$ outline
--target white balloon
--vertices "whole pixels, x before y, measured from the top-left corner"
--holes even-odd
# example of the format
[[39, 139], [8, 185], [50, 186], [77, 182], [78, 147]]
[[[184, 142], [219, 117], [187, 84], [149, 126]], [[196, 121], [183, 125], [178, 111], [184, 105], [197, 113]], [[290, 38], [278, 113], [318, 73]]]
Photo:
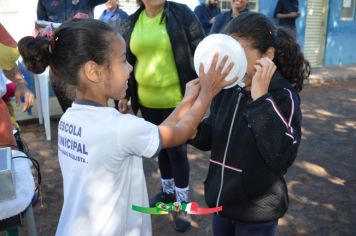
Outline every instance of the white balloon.
[[225, 65], [225, 69], [231, 61], [235, 64], [232, 69], [225, 79], [226, 80], [230, 80], [237, 76], [238, 76], [238, 80], [232, 84], [223, 88], [225, 89], [230, 88], [237, 85], [244, 87], [244, 78], [247, 68], [247, 61], [245, 53], [239, 42], [230, 36], [225, 34], [211, 34], [202, 40], [197, 47], [194, 56], [194, 65], [196, 73], [199, 75], [199, 66], [201, 62], [204, 66], [205, 73], [210, 67], [215, 53], [218, 52], [219, 54], [218, 66], [222, 59], [226, 54], [229, 57]]

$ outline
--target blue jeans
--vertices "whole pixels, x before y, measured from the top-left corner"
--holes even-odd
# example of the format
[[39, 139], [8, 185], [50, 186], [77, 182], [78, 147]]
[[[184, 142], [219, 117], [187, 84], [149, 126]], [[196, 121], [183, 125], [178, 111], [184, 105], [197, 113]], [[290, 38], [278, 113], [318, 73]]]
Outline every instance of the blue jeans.
[[212, 218], [212, 228], [214, 236], [272, 236], [276, 235], [277, 226], [278, 224], [278, 220], [268, 222], [264, 223], [253, 224], [243, 223], [219, 216], [215, 213]]

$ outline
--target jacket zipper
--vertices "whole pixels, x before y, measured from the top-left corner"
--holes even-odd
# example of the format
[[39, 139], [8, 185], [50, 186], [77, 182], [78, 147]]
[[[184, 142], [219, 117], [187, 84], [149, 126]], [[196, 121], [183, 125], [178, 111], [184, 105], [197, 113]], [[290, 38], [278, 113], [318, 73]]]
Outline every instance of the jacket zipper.
[[[229, 131], [229, 133], [226, 147], [224, 152], [224, 156], [222, 166], [221, 180], [219, 192], [216, 204], [216, 207], [220, 206], [219, 205], [220, 198], [222, 190], [223, 184], [225, 165], [226, 158], [228, 147], [229, 147], [230, 139], [232, 131], [233, 125], [236, 115], [239, 105], [242, 96], [241, 89], [242, 88], [238, 88], [238, 93], [239, 91], [238, 99], [235, 108]], [[220, 214], [218, 213], [217, 213], [218, 215]]]

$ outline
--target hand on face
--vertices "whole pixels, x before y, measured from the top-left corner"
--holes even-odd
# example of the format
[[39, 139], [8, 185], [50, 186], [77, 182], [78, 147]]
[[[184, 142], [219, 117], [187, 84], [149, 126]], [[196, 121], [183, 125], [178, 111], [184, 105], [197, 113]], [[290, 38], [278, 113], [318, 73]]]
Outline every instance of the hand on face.
[[199, 74], [199, 78], [201, 86], [201, 92], [205, 95], [211, 96], [211, 98], [215, 96], [226, 86], [233, 84], [238, 78], [236, 77], [228, 81], [225, 81], [226, 76], [227, 76], [235, 64], [232, 62], [224, 69], [226, 63], [228, 59], [227, 55], [224, 56], [220, 64], [217, 66], [219, 55], [217, 52], [214, 56], [212, 63], [207, 73], [204, 72], [204, 65], [200, 63]]
[[274, 63], [271, 59], [267, 57], [263, 57], [263, 58], [256, 60], [256, 64], [254, 65], [256, 72], [252, 79], [251, 92], [251, 96], [253, 100], [255, 100], [264, 95], [267, 94], [269, 85], [273, 75], [275, 72], [277, 67], [276, 67]]

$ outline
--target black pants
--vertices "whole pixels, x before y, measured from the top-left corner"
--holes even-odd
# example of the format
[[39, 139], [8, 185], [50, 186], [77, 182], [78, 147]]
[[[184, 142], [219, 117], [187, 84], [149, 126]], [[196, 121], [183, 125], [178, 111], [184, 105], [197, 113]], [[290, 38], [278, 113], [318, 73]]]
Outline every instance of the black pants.
[[216, 236], [272, 236], [276, 235], [276, 233], [278, 222], [277, 220], [269, 222], [257, 224], [250, 224], [238, 222], [218, 215], [214, 213], [212, 223], [213, 235]]
[[[184, 144], [179, 146], [171, 148], [166, 149], [162, 149], [158, 157], [158, 161], [162, 179], [170, 179], [174, 178], [175, 186], [179, 188], [184, 188], [188, 186], [189, 182], [189, 165], [187, 157], [187, 148], [186, 144]], [[147, 108], [140, 105], [140, 109], [143, 117], [145, 120], [157, 125], [161, 124], [169, 115], [174, 109], [159, 109]]]

